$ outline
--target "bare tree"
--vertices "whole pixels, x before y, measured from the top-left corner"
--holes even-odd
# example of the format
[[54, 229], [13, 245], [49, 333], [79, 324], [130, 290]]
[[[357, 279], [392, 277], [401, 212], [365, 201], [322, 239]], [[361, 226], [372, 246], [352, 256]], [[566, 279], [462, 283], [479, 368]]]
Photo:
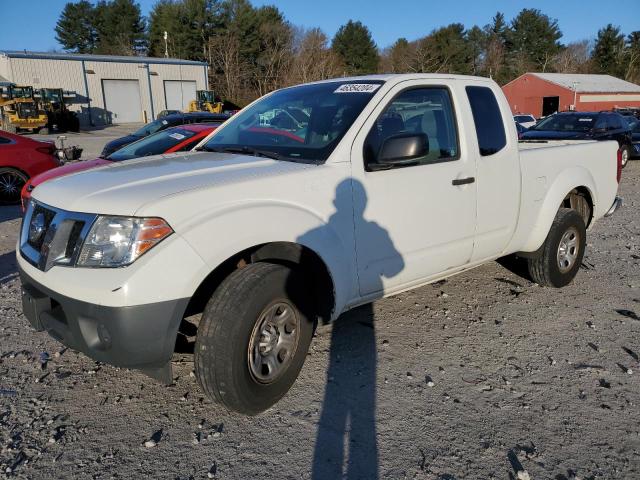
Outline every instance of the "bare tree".
[[260, 26], [260, 30], [261, 38], [264, 44], [263, 49], [257, 61], [258, 70], [254, 78], [257, 89], [258, 96], [261, 96], [269, 92], [285, 85], [292, 62], [292, 49], [293, 33], [291, 28], [288, 24], [278, 23], [266, 23]]
[[232, 33], [228, 32], [223, 35], [213, 36], [209, 38], [209, 63], [212, 69], [211, 75], [215, 87], [222, 98], [232, 99], [239, 102], [247, 81], [248, 66], [242, 58], [240, 49], [241, 47], [238, 36]]
[[329, 42], [327, 37], [318, 27], [307, 31], [301, 30], [296, 31], [293, 49], [294, 55], [289, 76], [287, 83], [291, 84], [302, 83], [332, 78], [340, 75], [343, 70], [340, 60], [333, 50], [329, 48]]
[[592, 47], [592, 42], [588, 40], [577, 41], [570, 43], [559, 53], [552, 59], [552, 67], [556, 72], [563, 73], [588, 73], [591, 69], [591, 64], [590, 60]]

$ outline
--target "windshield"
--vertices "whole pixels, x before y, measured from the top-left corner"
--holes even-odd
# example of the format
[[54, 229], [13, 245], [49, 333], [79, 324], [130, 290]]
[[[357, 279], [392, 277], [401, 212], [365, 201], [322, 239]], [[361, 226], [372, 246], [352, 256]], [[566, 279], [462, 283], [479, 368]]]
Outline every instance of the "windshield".
[[140, 157], [154, 155], [164, 153], [169, 149], [189, 138], [193, 137], [197, 133], [192, 131], [177, 127], [161, 131], [125, 146], [108, 156], [107, 159], [113, 161], [120, 161]]
[[527, 115], [518, 115], [514, 117], [514, 118], [516, 122], [529, 122], [534, 121], [536, 120], [532, 117]]
[[167, 120], [159, 119], [147, 124], [132, 134], [133, 136], [144, 137], [151, 134], [168, 127], [169, 123]]
[[204, 145], [203, 149], [211, 151], [240, 151], [257, 154], [271, 153], [273, 158], [281, 158], [287, 160], [325, 161], [357, 117], [383, 82], [379, 81], [362, 81], [363, 83], [336, 81], [288, 88], [278, 91], [260, 100], [250, 107], [241, 111], [229, 120], [227, 125]]
[[561, 132], [585, 132], [589, 131], [593, 128], [596, 118], [595, 116], [569, 114], [569, 115], [556, 114], [546, 118], [533, 127], [532, 130], [556, 131]]

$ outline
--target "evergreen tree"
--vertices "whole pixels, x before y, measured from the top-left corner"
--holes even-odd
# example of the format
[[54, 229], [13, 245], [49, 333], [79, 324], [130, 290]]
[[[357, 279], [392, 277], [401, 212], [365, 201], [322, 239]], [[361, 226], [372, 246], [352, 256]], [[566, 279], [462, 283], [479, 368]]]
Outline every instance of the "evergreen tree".
[[95, 15], [98, 38], [96, 53], [118, 55], [136, 55], [143, 54], [146, 50], [147, 45], [145, 20], [141, 13], [140, 6], [132, 0], [102, 0], [95, 6]]
[[222, 25], [222, 19], [219, 2], [215, 0], [160, 0], [154, 6], [149, 15], [149, 54], [153, 56], [164, 56], [165, 50], [164, 31], [168, 33], [168, 52], [170, 57], [198, 60], [208, 60], [208, 47], [209, 39]]
[[598, 33], [595, 46], [593, 50], [592, 57], [593, 62], [596, 69], [599, 73], [609, 74], [621, 78], [625, 77], [625, 67], [624, 63], [625, 47], [625, 40], [623, 35], [618, 27], [614, 27], [611, 23], [604, 28], [599, 30]]
[[88, 0], [83, 0], [77, 3], [67, 3], [62, 11], [55, 28], [56, 35], [56, 39], [62, 46], [65, 50], [77, 53], [91, 53], [95, 50], [97, 37], [95, 25], [95, 13], [93, 5]]
[[556, 20], [548, 17], [536, 9], [523, 9], [512, 22], [510, 30], [506, 34], [507, 40], [506, 45], [514, 76], [521, 74], [530, 69], [543, 72], [547, 70], [553, 58], [559, 53], [561, 46], [559, 39], [563, 36]]
[[369, 29], [360, 22], [354, 22], [349, 19], [348, 23], [340, 27], [333, 40], [332, 44], [332, 48], [343, 61], [348, 74], [359, 75], [373, 73], [377, 71], [379, 59], [377, 48], [371, 36]]

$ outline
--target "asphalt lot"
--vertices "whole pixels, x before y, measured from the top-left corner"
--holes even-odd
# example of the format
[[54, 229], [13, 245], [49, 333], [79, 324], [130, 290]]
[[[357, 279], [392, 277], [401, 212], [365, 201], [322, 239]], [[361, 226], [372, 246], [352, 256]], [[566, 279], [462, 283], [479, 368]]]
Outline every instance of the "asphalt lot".
[[[561, 290], [541, 288], [495, 262], [436, 284], [376, 302], [343, 315], [334, 325], [319, 327], [300, 378], [286, 397], [269, 411], [253, 419], [229, 413], [202, 396], [192, 375], [193, 361], [189, 354], [175, 354], [175, 383], [167, 388], [141, 374], [99, 364], [30, 329], [22, 314], [14, 248], [20, 220], [18, 208], [0, 208], [0, 470], [11, 478], [81, 478], [386, 479], [595, 479], [640, 478], [640, 214], [640, 160], [625, 168], [620, 189], [626, 205], [612, 217], [601, 220], [589, 234], [587, 254], [575, 282]], [[156, 446], [144, 446], [153, 436]]]
[[144, 125], [142, 124], [131, 124], [115, 125], [104, 127], [98, 127], [76, 133], [72, 132], [56, 133], [46, 135], [32, 134], [24, 135], [39, 140], [56, 141], [60, 135], [65, 136], [65, 146], [76, 145], [84, 149], [80, 160], [91, 160], [97, 157], [101, 153], [102, 149], [107, 142], [135, 131]]

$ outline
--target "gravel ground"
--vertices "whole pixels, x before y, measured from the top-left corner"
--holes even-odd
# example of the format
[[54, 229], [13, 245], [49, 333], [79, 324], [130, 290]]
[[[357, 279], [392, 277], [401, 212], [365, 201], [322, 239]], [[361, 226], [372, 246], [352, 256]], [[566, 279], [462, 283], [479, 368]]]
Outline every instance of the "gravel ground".
[[231, 414], [203, 397], [192, 374], [193, 360], [188, 354], [175, 355], [175, 384], [166, 388], [141, 374], [96, 363], [31, 330], [21, 312], [19, 282], [15, 272], [14, 245], [19, 225], [17, 209], [0, 209], [0, 470], [13, 478], [142, 478], [331, 479], [335, 478], [504, 479], [640, 478], [640, 216], [640, 162], [633, 162], [625, 169], [621, 190], [627, 204], [611, 218], [601, 220], [589, 236], [585, 261], [574, 284], [560, 290], [541, 288], [494, 262], [446, 281], [390, 298], [345, 314], [332, 326], [319, 327], [301, 376], [289, 394], [271, 410], [253, 419]]

